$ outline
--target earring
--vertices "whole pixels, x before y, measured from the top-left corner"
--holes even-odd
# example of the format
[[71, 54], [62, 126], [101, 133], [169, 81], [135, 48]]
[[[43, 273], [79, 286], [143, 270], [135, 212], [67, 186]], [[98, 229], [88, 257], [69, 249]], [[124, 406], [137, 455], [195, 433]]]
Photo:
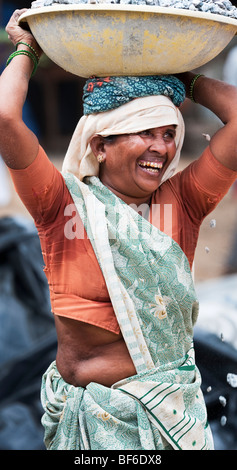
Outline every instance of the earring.
[[99, 155], [98, 153], [97, 159], [98, 163], [103, 163], [104, 162], [106, 158], [105, 155], [104, 156], [101, 152]]

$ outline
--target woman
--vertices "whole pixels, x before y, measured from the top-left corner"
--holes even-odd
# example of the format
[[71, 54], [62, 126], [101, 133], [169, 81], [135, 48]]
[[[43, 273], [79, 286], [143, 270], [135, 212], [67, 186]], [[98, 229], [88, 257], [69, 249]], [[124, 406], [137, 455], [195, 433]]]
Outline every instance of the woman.
[[[40, 57], [41, 51], [33, 36], [19, 27], [16, 22], [23, 10], [16, 10], [5, 29], [17, 50], [2, 74], [0, 84], [0, 151], [8, 167], [18, 193], [34, 219], [39, 233], [58, 337], [57, 357], [43, 377], [42, 392], [46, 447], [53, 449], [211, 449], [213, 444], [200, 385], [200, 375], [195, 363], [193, 347], [193, 326], [197, 317], [198, 307], [190, 269], [192, 265], [200, 225], [204, 217], [216, 206], [236, 178], [237, 163], [236, 152], [237, 96], [236, 89], [221, 82], [189, 73], [177, 77], [122, 77], [92, 78], [86, 83], [84, 93], [84, 115], [79, 122], [71, 141], [63, 166], [62, 176], [48, 160], [35, 135], [22, 122], [22, 110], [30, 77], [35, 68], [35, 53]], [[208, 147], [199, 159], [182, 172], [172, 176], [177, 166], [184, 135], [184, 123], [178, 107], [184, 99], [184, 84], [196, 101], [213, 111], [225, 124], [212, 138]], [[172, 208], [172, 216], [167, 218], [166, 209]]]

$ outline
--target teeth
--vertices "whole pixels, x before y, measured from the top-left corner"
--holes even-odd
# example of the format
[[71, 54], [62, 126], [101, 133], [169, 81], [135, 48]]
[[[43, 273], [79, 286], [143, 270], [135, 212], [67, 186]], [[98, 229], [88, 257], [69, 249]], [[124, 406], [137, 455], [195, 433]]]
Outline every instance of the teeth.
[[146, 168], [146, 170], [150, 172], [157, 173], [159, 169], [157, 168], [153, 168], [149, 167], [151, 168]]
[[157, 169], [161, 169], [163, 167], [163, 163], [161, 162], [156, 162], [146, 161], [148, 162], [143, 161], [141, 162], [139, 162], [139, 166], [145, 167], [149, 167]]

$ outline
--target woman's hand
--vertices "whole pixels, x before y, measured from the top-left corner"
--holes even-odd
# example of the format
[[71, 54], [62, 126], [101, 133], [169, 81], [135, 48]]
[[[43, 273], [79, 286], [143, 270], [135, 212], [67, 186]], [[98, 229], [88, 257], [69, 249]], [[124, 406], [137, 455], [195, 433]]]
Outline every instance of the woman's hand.
[[19, 27], [18, 21], [20, 17], [23, 13], [27, 11], [27, 9], [23, 8], [25, 9], [19, 9], [15, 10], [10, 19], [5, 29], [8, 34], [8, 37], [15, 46], [19, 42], [24, 42], [32, 46], [36, 51], [39, 57], [42, 53], [42, 50], [39, 45], [30, 31], [23, 29], [20, 25]]
[[22, 42], [17, 47], [18, 54], [14, 55], [3, 71], [0, 78], [0, 153], [5, 162], [9, 167], [17, 169], [25, 168], [30, 165], [37, 155], [39, 147], [39, 143], [37, 138], [34, 134], [26, 125], [23, 120], [23, 108], [27, 94], [29, 83], [32, 73], [34, 62], [28, 55], [20, 52], [33, 49], [40, 57], [42, 50], [31, 33], [18, 25], [19, 18], [27, 9], [21, 9], [14, 12], [10, 19], [6, 28], [9, 38], [16, 47], [16, 43]]
[[192, 72], [188, 72], [190, 71], [181, 73], [177, 74], [173, 74], [181, 81], [182, 81], [185, 86], [186, 92], [186, 97], [189, 98], [190, 98], [190, 87], [192, 80], [195, 76], [196, 75]]
[[[222, 121], [223, 125], [214, 135], [211, 139], [210, 144], [211, 151], [218, 161], [222, 163], [225, 166], [237, 172], [237, 87], [221, 81], [204, 76], [200, 76], [195, 82], [192, 92], [192, 96], [198, 104], [200, 104], [211, 111]], [[185, 84], [187, 95], [190, 99], [190, 86], [195, 74], [191, 72], [187, 72], [185, 73], [175, 75]]]

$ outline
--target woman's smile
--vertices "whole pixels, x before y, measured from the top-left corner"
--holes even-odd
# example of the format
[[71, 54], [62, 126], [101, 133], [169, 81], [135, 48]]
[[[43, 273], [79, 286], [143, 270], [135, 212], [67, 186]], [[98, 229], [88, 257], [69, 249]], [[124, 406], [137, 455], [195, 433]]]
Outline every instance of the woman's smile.
[[165, 160], [144, 160], [142, 159], [138, 161], [137, 164], [142, 171], [154, 176], [158, 176], [161, 172], [165, 164]]

